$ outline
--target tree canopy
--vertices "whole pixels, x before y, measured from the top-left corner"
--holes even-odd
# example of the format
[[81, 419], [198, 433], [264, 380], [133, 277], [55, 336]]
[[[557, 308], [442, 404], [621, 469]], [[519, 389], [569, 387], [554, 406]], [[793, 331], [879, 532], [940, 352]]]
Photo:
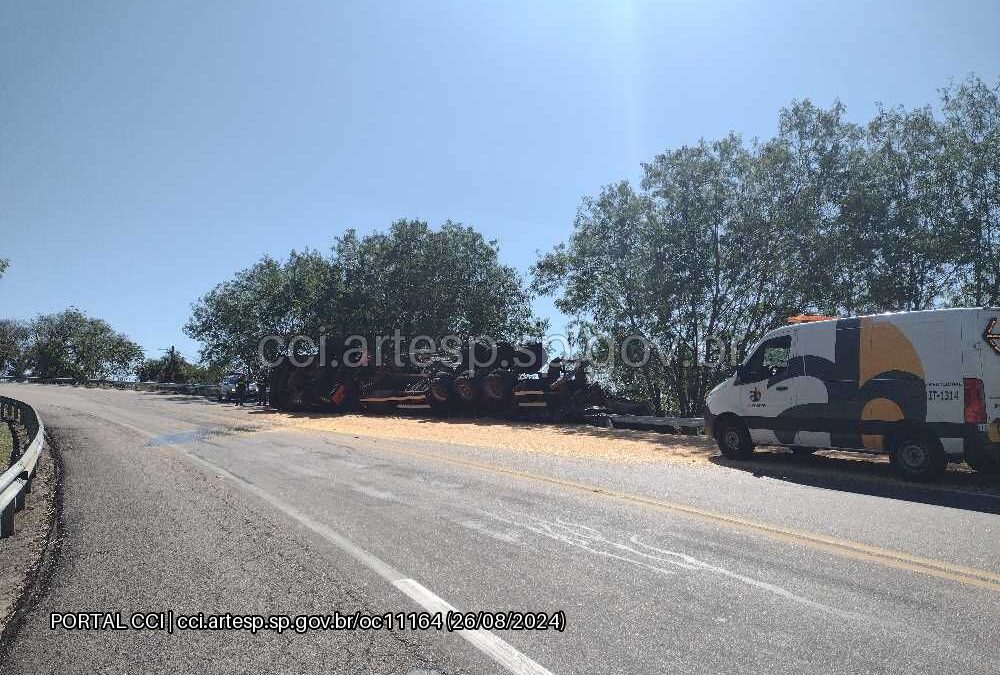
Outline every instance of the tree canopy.
[[202, 358], [209, 363], [238, 367], [258, 376], [258, 349], [261, 339], [272, 334], [286, 341], [297, 335], [343, 334], [390, 335], [397, 329], [403, 335], [487, 334], [495, 338], [514, 338], [541, 330], [530, 309], [531, 297], [516, 269], [500, 262], [497, 242], [489, 241], [473, 228], [448, 221], [436, 230], [420, 220], [398, 220], [385, 231], [362, 236], [352, 229], [336, 239], [328, 256], [315, 251], [292, 252], [284, 262], [267, 256], [212, 290], [195, 303], [185, 333], [202, 343]]
[[191, 363], [172, 348], [160, 358], [148, 358], [141, 362], [136, 369], [136, 375], [139, 381], [147, 382], [178, 383], [198, 382], [209, 383], [217, 382], [223, 374], [222, 370]]
[[132, 375], [143, 354], [141, 347], [123, 334], [117, 332], [105, 321], [89, 317], [75, 307], [62, 312], [39, 316], [28, 322], [5, 320], [0, 323], [0, 370], [12, 369], [15, 375], [21, 376], [30, 370], [33, 375], [42, 378], [71, 378], [76, 380], [124, 378]]
[[569, 240], [540, 258], [533, 269], [535, 290], [556, 296], [557, 307], [576, 317], [583, 332], [622, 338], [637, 334], [653, 345], [650, 362], [637, 369], [618, 361], [603, 373], [618, 388], [684, 414], [699, 413], [708, 389], [729, 372], [729, 363], [709, 356], [712, 349], [739, 358], [766, 331], [801, 311], [845, 315], [931, 308], [959, 304], [1000, 305], [1000, 94], [976, 77], [942, 89], [940, 108], [880, 108], [866, 126], [848, 122], [841, 102], [825, 110], [807, 100], [794, 102], [780, 112], [776, 137], [748, 142], [735, 135], [663, 152], [644, 166], [640, 190], [625, 182], [605, 186], [596, 197], [583, 198]]

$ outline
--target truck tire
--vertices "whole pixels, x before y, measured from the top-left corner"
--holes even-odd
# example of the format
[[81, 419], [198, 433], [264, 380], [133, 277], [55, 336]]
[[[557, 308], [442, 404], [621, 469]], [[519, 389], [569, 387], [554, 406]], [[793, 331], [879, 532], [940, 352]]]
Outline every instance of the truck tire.
[[453, 379], [451, 375], [444, 373], [439, 373], [431, 378], [428, 384], [428, 396], [432, 405], [437, 405], [441, 407], [447, 407], [452, 397]]
[[480, 394], [480, 387], [476, 377], [467, 373], [464, 373], [455, 378], [453, 386], [458, 399], [465, 405], [472, 405], [478, 401]]
[[945, 472], [948, 461], [939, 441], [929, 434], [910, 432], [900, 436], [892, 442], [890, 453], [890, 462], [894, 470], [904, 479], [917, 482], [925, 482], [937, 479]]
[[728, 459], [743, 460], [751, 458], [755, 450], [747, 428], [737, 417], [726, 417], [719, 421], [716, 436], [717, 443], [722, 455]]
[[510, 371], [503, 369], [496, 369], [484, 377], [482, 381], [482, 391], [485, 398], [496, 405], [500, 405], [509, 401], [513, 392], [513, 375]]

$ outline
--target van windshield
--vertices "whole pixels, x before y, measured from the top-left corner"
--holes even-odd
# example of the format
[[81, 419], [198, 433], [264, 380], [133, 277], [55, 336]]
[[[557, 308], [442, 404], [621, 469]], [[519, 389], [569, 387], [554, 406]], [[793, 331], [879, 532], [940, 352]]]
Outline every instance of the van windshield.
[[786, 369], [790, 356], [791, 336], [783, 335], [768, 340], [761, 344], [740, 370], [737, 378], [743, 382], [755, 382], [773, 377]]

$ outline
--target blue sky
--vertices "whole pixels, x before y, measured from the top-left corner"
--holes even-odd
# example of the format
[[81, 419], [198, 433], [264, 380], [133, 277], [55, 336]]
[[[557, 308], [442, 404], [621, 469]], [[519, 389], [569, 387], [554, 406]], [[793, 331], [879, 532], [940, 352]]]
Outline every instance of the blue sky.
[[[499, 241], [503, 258], [526, 272], [536, 255], [567, 237], [580, 199], [608, 182], [639, 176], [639, 164], [665, 149], [736, 131], [749, 137], [773, 135], [778, 108], [802, 96], [826, 106], [839, 96], [853, 120], [867, 119], [877, 101], [914, 106], [936, 101], [936, 88], [973, 71], [992, 82], [1000, 75], [1000, 2], [978, 2], [461, 2], [58, 2], [4, 0], [0, 5], [0, 255], [13, 263], [0, 285], [0, 316], [27, 317], [75, 305], [132, 336], [153, 355], [172, 344], [191, 357], [198, 349], [180, 330], [195, 299], [265, 253], [280, 256], [306, 246], [325, 250], [344, 228], [381, 229], [398, 217], [463, 221]], [[536, 308], [562, 325], [547, 299]]]

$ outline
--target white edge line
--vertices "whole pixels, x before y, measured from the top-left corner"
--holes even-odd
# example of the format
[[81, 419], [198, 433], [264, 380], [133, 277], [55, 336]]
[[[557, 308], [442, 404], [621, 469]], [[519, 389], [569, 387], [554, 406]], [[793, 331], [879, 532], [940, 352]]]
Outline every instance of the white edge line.
[[[254, 494], [347, 553], [390, 583], [427, 611], [445, 613], [458, 610], [415, 580], [403, 577], [401, 573], [389, 564], [361, 548], [334, 530], [318, 522], [257, 486], [192, 452], [175, 446], [179, 450], [191, 458], [235, 482], [248, 491]], [[491, 632], [484, 630], [457, 630], [456, 634], [516, 675], [553, 675], [551, 672]]]
[[[491, 632], [482, 629], [456, 631], [456, 633], [511, 672], [520, 675], [553, 675], [550, 671], [531, 659]], [[427, 611], [444, 613], [457, 611], [453, 606], [413, 579], [398, 579], [391, 583]]]

